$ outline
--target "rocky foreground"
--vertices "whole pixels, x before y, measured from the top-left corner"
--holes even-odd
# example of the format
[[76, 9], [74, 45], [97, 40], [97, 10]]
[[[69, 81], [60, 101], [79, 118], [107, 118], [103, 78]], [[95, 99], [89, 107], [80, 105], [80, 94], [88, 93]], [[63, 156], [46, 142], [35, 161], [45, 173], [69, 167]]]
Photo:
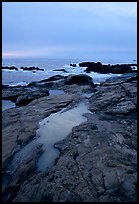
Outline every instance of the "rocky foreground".
[[[136, 109], [137, 101], [137, 75], [133, 73], [131, 74], [125, 74], [120, 77], [107, 80], [98, 86], [95, 86], [89, 77], [85, 75], [63, 77], [58, 75], [49, 79], [31, 83], [26, 87], [13, 87], [3, 86], [2, 94], [2, 98], [14, 101], [18, 107], [5, 110], [2, 113], [2, 190], [4, 202], [44, 202], [42, 201], [59, 202], [137, 202], [137, 113]], [[63, 140], [55, 144], [55, 147], [59, 149], [60, 154], [53, 167], [46, 173], [37, 170], [36, 165], [39, 158], [42, 153], [42, 145], [36, 146], [23, 157], [18, 156], [36, 137], [36, 131], [39, 127], [39, 122], [48, 116], [65, 108], [68, 110], [74, 107], [81, 101], [87, 104], [91, 113], [86, 113], [87, 122], [73, 128], [71, 133]], [[65, 94], [53, 95], [50, 94], [50, 89], [56, 89], [63, 90]]]

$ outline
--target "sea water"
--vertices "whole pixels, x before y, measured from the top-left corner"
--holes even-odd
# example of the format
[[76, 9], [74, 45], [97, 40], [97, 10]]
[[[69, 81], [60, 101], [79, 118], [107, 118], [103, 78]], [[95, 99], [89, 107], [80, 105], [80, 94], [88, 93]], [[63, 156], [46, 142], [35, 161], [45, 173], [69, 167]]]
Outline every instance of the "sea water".
[[15, 103], [12, 102], [8, 100], [2, 100], [2, 111], [3, 111], [7, 109], [12, 108], [16, 106]]
[[[121, 76], [118, 74], [101, 74], [92, 72], [90, 73], [86, 73], [83, 71], [87, 68], [83, 67], [79, 67], [79, 63], [83, 62], [84, 61], [91, 61], [96, 62], [99, 60], [95, 60], [87, 59], [89, 60], [81, 59], [2, 59], [2, 66], [15, 66], [18, 68], [18, 72], [17, 70], [2, 70], [2, 84], [14, 86], [19, 85], [26, 85], [31, 82], [34, 81], [38, 81], [49, 78], [49, 77], [60, 74], [61, 75], [66, 76], [70, 74], [86, 74], [92, 77], [94, 83], [99, 84], [99, 83], [104, 81], [109, 78], [115, 76]], [[45, 69], [43, 70], [45, 71], [24, 71], [19, 68], [22, 66], [28, 66], [26, 67], [33, 66]], [[110, 61], [106, 60], [100, 61], [104, 64], [108, 64], [127, 63], [133, 63], [131, 62], [123, 62], [119, 61], [119, 62], [112, 60]], [[67, 73], [62, 71], [53, 71], [56, 69], [64, 69], [68, 72]], [[74, 67], [70, 66], [70, 64], [75, 64], [78, 66]]]

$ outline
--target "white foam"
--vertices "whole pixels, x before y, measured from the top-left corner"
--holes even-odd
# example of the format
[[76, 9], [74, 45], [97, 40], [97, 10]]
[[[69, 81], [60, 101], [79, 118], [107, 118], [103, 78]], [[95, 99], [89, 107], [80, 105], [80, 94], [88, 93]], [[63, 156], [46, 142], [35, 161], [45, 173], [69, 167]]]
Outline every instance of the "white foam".
[[131, 66], [132, 70], [137, 70], [137, 66]]
[[113, 73], [107, 74], [101, 74], [94, 72], [89, 72], [91, 73], [86, 73], [87, 75], [91, 77], [95, 85], [96, 84], [101, 84], [99, 83], [103, 82], [112, 77], [119, 76], [121, 76], [121, 74], [111, 74]]
[[18, 72], [18, 70], [12, 69], [13, 70], [9, 69], [2, 69], [3, 72]]
[[[50, 69], [45, 66], [41, 68], [44, 68], [44, 71], [40, 71], [38, 70], [34, 72], [32, 71], [28, 71], [20, 69], [17, 70], [19, 71], [13, 70], [3, 70], [3, 74], [2, 81], [3, 84], [9, 84], [13, 86], [20, 85], [26, 85], [31, 82], [34, 81], [39, 81], [54, 76], [58, 74], [65, 76], [72, 74], [78, 75], [79, 74], [86, 74], [92, 77], [93, 82], [96, 84], [98, 84], [105, 81], [107, 79], [114, 76], [119, 76], [115, 74], [101, 74], [93, 72], [89, 73], [84, 72], [87, 67], [80, 67], [78, 63], [76, 63], [76, 67], [70, 66], [69, 64], [54, 66], [52, 67], [51, 65]], [[56, 69], [64, 68], [67, 72], [68, 73], [64, 72], [61, 71], [60, 73], [52, 70], [55, 68]], [[12, 82], [12, 84], [10, 83], [8, 82]], [[134, 67], [133, 69], [135, 69]]]
[[25, 86], [29, 84], [30, 83], [24, 82], [19, 82], [15, 83], [12, 82], [8, 84], [13, 87], [16, 86]]

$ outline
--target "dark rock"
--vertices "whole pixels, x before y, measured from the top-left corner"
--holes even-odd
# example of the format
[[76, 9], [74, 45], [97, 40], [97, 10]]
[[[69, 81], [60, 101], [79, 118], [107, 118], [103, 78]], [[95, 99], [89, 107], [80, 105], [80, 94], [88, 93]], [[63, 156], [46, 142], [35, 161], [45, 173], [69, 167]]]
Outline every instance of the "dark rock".
[[18, 70], [18, 68], [14, 66], [9, 66], [11, 67], [6, 66], [1, 68], [3, 69], [14, 70]]
[[78, 66], [83, 67], [93, 67], [91, 66], [97, 67], [101, 67], [102, 65], [102, 63], [100, 62], [95, 63], [93, 62], [83, 62], [78, 64], [80, 65]]
[[[56, 75], [44, 80], [32, 82], [30, 83], [26, 86], [16, 86], [12, 87], [7, 85], [3, 85], [2, 88], [2, 99], [9, 100], [13, 102], [16, 102], [16, 105], [26, 105], [32, 101], [39, 98], [44, 96], [49, 95], [47, 88], [48, 89], [49, 89], [53, 87], [54, 85], [54, 89], [57, 89], [57, 85], [58, 86], [64, 85], [64, 82], [67, 77], [62, 76], [60, 75]], [[61, 80], [63, 80], [61, 85]], [[58, 82], [58, 85], [55, 83]]]
[[127, 64], [120, 64], [122, 65], [116, 64], [118, 65], [111, 65], [110, 67], [112, 71], [112, 73], [117, 74], [126, 74], [124, 73], [132, 72], [131, 66]]
[[34, 67], [20, 67], [20, 69], [28, 71], [31, 71], [38, 70], [36, 71], [40, 70], [38, 71], [43, 71], [45, 70], [37, 67], [32, 66]]
[[[2, 143], [3, 147], [2, 149], [3, 179], [3, 195], [6, 196], [5, 200], [9, 199], [8, 196], [9, 193], [10, 198], [13, 196], [12, 200], [16, 195], [22, 183], [27, 180], [29, 181], [32, 174], [36, 165], [37, 159], [37, 154], [41, 151], [40, 148], [35, 146], [35, 149], [29, 151], [31, 152], [26, 156], [21, 158], [17, 158], [16, 166], [13, 160], [13, 155], [20, 153], [20, 148], [26, 147], [27, 143], [34, 137], [35, 137], [39, 122], [43, 119], [51, 114], [51, 113], [59, 111], [63, 108], [67, 106], [73, 99], [72, 95], [65, 94], [63, 95], [51, 96], [43, 97], [39, 99], [34, 100], [33, 102], [26, 106], [18, 108], [10, 109], [3, 112], [2, 127], [3, 134]], [[19, 152], [16, 153], [16, 149], [20, 144]], [[14, 190], [18, 186], [16, 193]]]
[[49, 95], [49, 91], [48, 90], [44, 90], [42, 91], [41, 89], [41, 92], [37, 91], [31, 92], [26, 93], [19, 96], [16, 101], [16, 105], [19, 106], [23, 106], [28, 104], [34, 100], [40, 98], [41, 97], [48, 96]]
[[[2, 89], [2, 99], [7, 100], [9, 100], [15, 103], [17, 104], [15, 105], [26, 105], [32, 101], [38, 98], [49, 95], [49, 91], [46, 89], [49, 88], [45, 85], [40, 86], [42, 85], [38, 86], [26, 86], [22, 87], [24, 86], [7, 87]], [[35, 83], [34, 85], [36, 85]]]
[[76, 64], [70, 64], [70, 66], [75, 67], [76, 67]]
[[137, 73], [137, 70], [136, 69], [132, 69], [131, 73], [132, 72], [133, 73]]
[[2, 83], [2, 89], [6, 89], [9, 88], [9, 85], [3, 85]]
[[9, 100], [13, 102], [17, 102], [16, 101], [19, 95], [23, 94], [25, 92], [25, 88], [23, 87], [12, 87], [8, 86], [5, 88], [6, 87], [2, 88], [2, 99]]
[[94, 84], [92, 80], [92, 78], [87, 75], [83, 74], [79, 74], [81, 75], [69, 75], [65, 81], [65, 84], [68, 85], [75, 84], [86, 85], [90, 85], [94, 86]]
[[84, 63], [80, 63], [79, 66], [82, 67], [87, 67], [85, 71], [86, 72], [88, 73], [92, 71], [95, 72], [106, 74], [107, 73], [120, 74], [131, 73], [136, 71], [134, 69], [133, 71], [130, 64], [123, 64], [109, 65], [111, 64], [106, 65], [102, 65], [102, 63], [100, 62], [95, 63], [93, 62], [82, 62]]

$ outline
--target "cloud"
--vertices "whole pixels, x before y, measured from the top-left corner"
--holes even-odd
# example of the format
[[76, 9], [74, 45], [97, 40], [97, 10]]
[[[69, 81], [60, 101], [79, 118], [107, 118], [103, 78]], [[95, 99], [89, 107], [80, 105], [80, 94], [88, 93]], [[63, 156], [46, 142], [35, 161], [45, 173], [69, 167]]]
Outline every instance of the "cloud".
[[118, 53], [119, 52], [127, 53], [135, 51], [136, 53], [137, 35], [137, 2], [3, 2], [2, 21], [2, 42], [3, 56], [15, 56], [17, 53], [17, 56], [55, 56], [84, 56], [91, 55], [91, 53], [96, 53], [96, 54], [108, 52]]
[[86, 12], [92, 13], [92, 12], [97, 15], [104, 16], [115, 16], [113, 15], [120, 16], [137, 16], [137, 2], [66, 2], [63, 4], [69, 7], [74, 10], [84, 12], [88, 11]]

